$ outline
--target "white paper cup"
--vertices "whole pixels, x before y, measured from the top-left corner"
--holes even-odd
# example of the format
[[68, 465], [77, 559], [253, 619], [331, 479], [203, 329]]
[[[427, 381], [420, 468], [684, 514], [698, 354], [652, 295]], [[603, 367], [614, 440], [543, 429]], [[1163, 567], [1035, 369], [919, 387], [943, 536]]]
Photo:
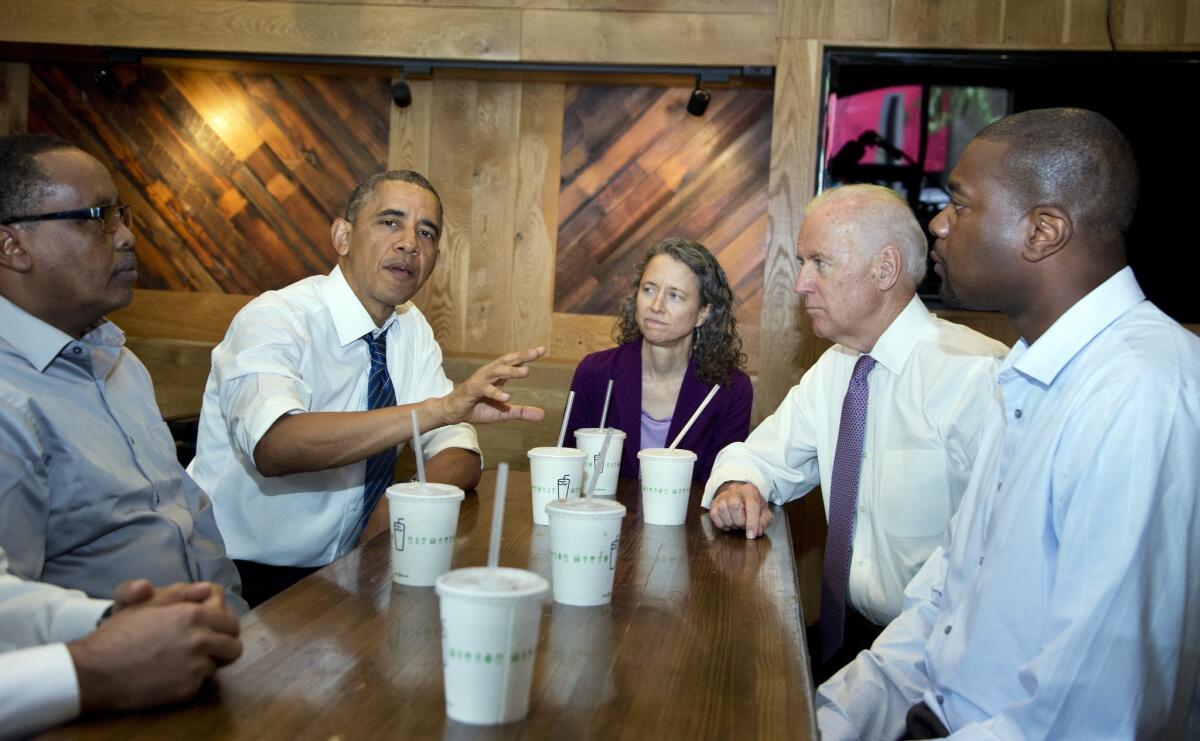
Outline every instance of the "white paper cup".
[[693, 467], [698, 457], [694, 452], [681, 449], [649, 448], [638, 452], [640, 471], [643, 521], [648, 524], [676, 526], [685, 524], [691, 488]]
[[584, 468], [584, 492], [594, 473], [597, 460], [607, 432], [612, 431], [612, 438], [607, 451], [604, 469], [601, 473], [594, 491], [594, 496], [609, 497], [616, 496], [624, 440], [626, 436], [623, 431], [613, 428], [583, 428], [575, 431], [576, 447], [586, 453]]
[[621, 523], [626, 511], [624, 505], [612, 500], [596, 500], [577, 499], [551, 502], [546, 508], [550, 518], [550, 537], [553, 592], [555, 601], [563, 604], [585, 606], [600, 605], [610, 603], [620, 538]]
[[436, 590], [440, 598], [446, 715], [459, 722], [482, 725], [501, 724], [521, 719], [527, 715], [541, 615], [541, 606], [549, 589], [548, 581], [536, 574], [521, 569], [475, 567], [449, 571], [437, 579]]
[[437, 578], [450, 569], [461, 502], [464, 498], [464, 491], [450, 484], [409, 482], [391, 485], [386, 492], [390, 517], [389, 537], [391, 541], [393, 579], [396, 583], [409, 586], [432, 586]]
[[549, 521], [545, 511], [545, 505], [552, 501], [579, 497], [583, 481], [583, 470], [586, 453], [576, 448], [560, 447], [537, 447], [529, 451], [533, 520], [537, 525], [548, 525]]

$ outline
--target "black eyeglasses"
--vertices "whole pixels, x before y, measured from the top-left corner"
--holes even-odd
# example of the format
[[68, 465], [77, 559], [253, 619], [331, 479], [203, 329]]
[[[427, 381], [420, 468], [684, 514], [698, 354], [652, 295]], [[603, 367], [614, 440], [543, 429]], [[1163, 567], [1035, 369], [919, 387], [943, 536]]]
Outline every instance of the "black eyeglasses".
[[131, 206], [123, 204], [108, 205], [43, 214], [14, 217], [3, 221], [4, 225], [27, 222], [62, 220], [100, 220], [102, 230], [106, 233], [114, 233], [122, 223], [127, 227], [132, 227], [133, 216]]

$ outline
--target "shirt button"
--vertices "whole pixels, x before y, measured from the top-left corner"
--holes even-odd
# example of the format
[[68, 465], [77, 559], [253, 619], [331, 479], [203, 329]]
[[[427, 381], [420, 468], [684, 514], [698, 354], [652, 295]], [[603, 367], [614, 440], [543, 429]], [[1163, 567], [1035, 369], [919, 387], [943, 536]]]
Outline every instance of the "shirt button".
[[132, 447], [135, 443], [134, 437], [131, 435], [128, 436], [128, 442]]
[[937, 695], [936, 696], [936, 701], [940, 704], [944, 704], [944, 699], [943, 695], [939, 694]]
[[947, 625], [944, 630], [944, 634], [949, 634], [951, 631], [951, 626]]
[[866, 510], [865, 505], [860, 505], [859, 510], [860, 513], [865, 513]]
[[81, 348], [77, 347], [76, 347], [74, 348], [73, 349], [73, 353], [77, 355], [81, 353]]
[[984, 561], [984, 557], [982, 555], [979, 560], [979, 563], [981, 566]]
[[160, 500], [160, 495], [156, 494], [155, 497], [155, 503], [156, 505], [160, 504], [161, 498]]
[[1014, 412], [1014, 417], [1018, 419], [1022, 418], [1022, 410], [1017, 408]]

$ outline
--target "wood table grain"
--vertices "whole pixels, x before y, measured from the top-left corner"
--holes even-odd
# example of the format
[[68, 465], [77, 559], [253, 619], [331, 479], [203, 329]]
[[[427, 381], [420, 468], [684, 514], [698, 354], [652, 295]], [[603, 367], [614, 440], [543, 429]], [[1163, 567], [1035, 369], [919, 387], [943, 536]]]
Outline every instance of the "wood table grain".
[[[602, 607], [573, 607], [545, 602], [528, 718], [504, 726], [476, 727], [449, 721], [445, 715], [438, 601], [432, 588], [407, 588], [391, 583], [389, 541], [383, 534], [259, 607], [243, 621], [244, 656], [222, 671], [197, 700], [181, 706], [128, 715], [89, 719], [52, 731], [49, 738], [126, 739], [199, 738], [265, 739], [458, 738], [664, 739], [675, 738], [814, 738], [812, 695], [793, 557], [786, 520], [780, 511], [763, 539], [753, 541], [714, 529], [698, 505], [698, 488], [684, 527], [643, 525], [636, 482], [624, 481], [617, 496], [628, 508], [622, 531], [612, 603]], [[500, 563], [551, 576], [548, 528], [532, 526], [528, 473], [511, 474]], [[453, 567], [485, 565], [495, 474], [488, 471], [478, 491], [462, 503]]]

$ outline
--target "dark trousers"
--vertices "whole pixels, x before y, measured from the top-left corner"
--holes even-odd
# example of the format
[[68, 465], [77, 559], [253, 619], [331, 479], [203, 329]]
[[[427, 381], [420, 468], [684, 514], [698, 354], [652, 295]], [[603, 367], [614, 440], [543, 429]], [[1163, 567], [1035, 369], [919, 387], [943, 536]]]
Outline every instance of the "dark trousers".
[[234, 563], [242, 579], [242, 596], [247, 602], [250, 608], [254, 608], [322, 567], [300, 567], [278, 566], [249, 561], [235, 559]]
[[882, 627], [875, 625], [847, 605], [844, 638], [841, 648], [826, 662], [820, 663], [820, 636], [819, 626], [814, 625], [807, 628], [806, 632], [811, 668], [815, 687], [823, 683], [844, 666], [849, 663], [863, 650], [867, 650], [882, 631]]

